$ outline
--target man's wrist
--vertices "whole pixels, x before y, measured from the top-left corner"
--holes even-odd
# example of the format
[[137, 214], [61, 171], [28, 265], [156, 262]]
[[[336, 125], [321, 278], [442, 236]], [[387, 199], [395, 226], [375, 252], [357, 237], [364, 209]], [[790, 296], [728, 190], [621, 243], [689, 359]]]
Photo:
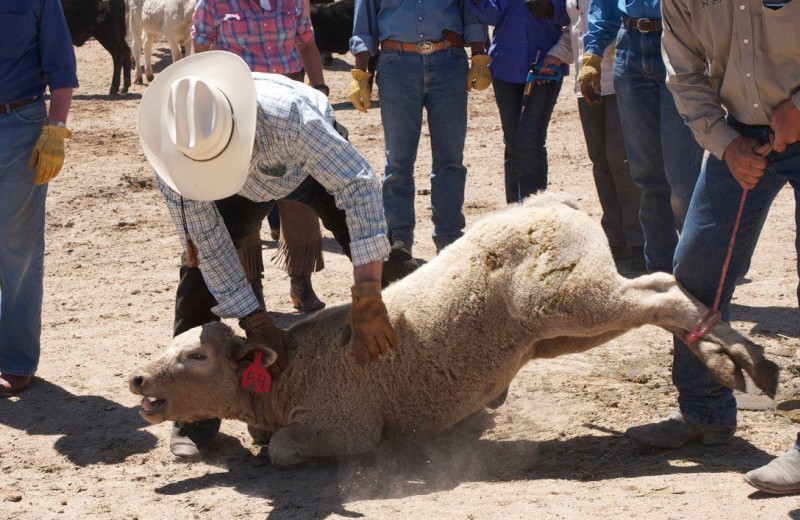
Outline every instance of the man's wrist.
[[245, 328], [245, 325], [248, 320], [253, 317], [259, 314], [267, 312], [265, 310], [260, 307], [258, 307], [253, 311], [245, 316], [242, 317], [238, 320], [240, 328]]
[[313, 87], [314, 89], [318, 90], [327, 96], [329, 96], [330, 92], [330, 88], [325, 84], [324, 83], [314, 84]]
[[67, 128], [65, 122], [61, 121], [53, 120], [48, 120], [46, 124], [47, 125], [55, 126], [66, 129]]

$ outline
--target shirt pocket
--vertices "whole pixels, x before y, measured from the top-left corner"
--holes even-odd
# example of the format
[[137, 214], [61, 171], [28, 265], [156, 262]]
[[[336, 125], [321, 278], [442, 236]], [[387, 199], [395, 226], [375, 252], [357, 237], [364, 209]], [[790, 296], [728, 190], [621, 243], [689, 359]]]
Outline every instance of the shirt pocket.
[[775, 9], [762, 5], [762, 15], [767, 43], [770, 52], [780, 54], [772, 62], [781, 62], [780, 57], [788, 58], [800, 53], [800, 0], [792, 0], [779, 8]]
[[219, 25], [219, 32], [223, 41], [227, 43], [228, 50], [234, 50], [238, 48], [248, 48], [252, 46], [252, 43], [260, 41], [260, 29], [258, 20], [250, 13], [231, 13], [223, 15]]
[[10, 14], [0, 13], [0, 45], [0, 58], [7, 60], [12, 60], [18, 58], [31, 48], [31, 45], [35, 43], [38, 37], [37, 19], [32, 15], [28, 14]]

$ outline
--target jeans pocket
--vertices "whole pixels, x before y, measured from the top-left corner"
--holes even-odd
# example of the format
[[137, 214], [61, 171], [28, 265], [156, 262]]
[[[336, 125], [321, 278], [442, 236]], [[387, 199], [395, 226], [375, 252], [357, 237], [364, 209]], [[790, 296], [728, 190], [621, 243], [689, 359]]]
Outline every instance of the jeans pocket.
[[40, 101], [31, 103], [11, 112], [16, 118], [23, 123], [39, 125], [43, 124], [46, 120], [47, 115], [45, 105], [43, 101]]

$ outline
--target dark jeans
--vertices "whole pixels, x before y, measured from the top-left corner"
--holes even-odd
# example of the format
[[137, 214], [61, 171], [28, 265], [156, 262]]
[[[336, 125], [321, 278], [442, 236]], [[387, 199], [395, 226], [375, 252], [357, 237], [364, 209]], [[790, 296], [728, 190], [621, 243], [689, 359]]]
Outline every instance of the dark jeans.
[[[707, 154], [699, 177], [675, 254], [674, 273], [677, 280], [686, 290], [708, 307], [713, 303], [734, 225], [742, 191], [725, 162]], [[800, 201], [800, 142], [789, 146], [782, 154], [771, 153], [767, 158], [769, 163], [764, 175], [753, 189], [749, 190], [731, 259], [730, 267], [722, 294], [720, 309], [723, 319], [728, 321], [730, 317], [730, 303], [735, 287], [735, 281], [745, 274], [772, 202], [787, 182], [793, 187], [796, 201]], [[696, 421], [721, 426], [736, 426], [736, 404], [731, 390], [717, 383], [706, 366], [681, 341], [674, 339], [673, 382], [679, 393], [680, 412]], [[728, 121], [740, 134], [764, 142], [768, 141], [769, 128], [744, 125], [735, 121]], [[796, 205], [795, 220], [800, 230], [800, 205]], [[796, 249], [800, 253], [800, 233], [796, 233], [795, 240]], [[800, 255], [797, 268], [800, 273]]]
[[578, 99], [578, 108], [589, 157], [593, 164], [593, 176], [603, 213], [601, 224], [612, 248], [627, 248], [644, 246], [644, 238], [639, 220], [640, 202], [642, 190], [634, 182], [631, 176], [624, 144], [616, 96], [612, 95], [602, 96], [599, 104], [591, 105], [582, 98]]
[[[207, 287], [199, 268], [185, 266], [185, 255], [180, 270], [180, 280], [177, 289], [175, 311], [174, 336], [190, 329], [220, 319], [211, 310], [217, 303]], [[284, 199], [305, 203], [318, 215], [323, 224], [334, 236], [346, 255], [350, 257], [350, 239], [344, 211], [337, 208], [333, 196], [318, 182], [309, 176], [297, 189]], [[241, 242], [260, 228], [264, 219], [277, 201], [255, 202], [238, 195], [215, 202], [234, 244], [238, 248]], [[260, 288], [253, 287], [257, 296], [262, 299]]]
[[522, 101], [525, 83], [511, 83], [494, 79], [493, 84], [496, 102], [499, 110], [505, 143], [504, 164], [506, 199], [508, 203], [517, 202], [534, 193], [546, 189], [548, 169], [546, 143], [547, 131], [554, 106], [563, 82], [549, 82], [534, 86], [524, 113], [521, 118]]

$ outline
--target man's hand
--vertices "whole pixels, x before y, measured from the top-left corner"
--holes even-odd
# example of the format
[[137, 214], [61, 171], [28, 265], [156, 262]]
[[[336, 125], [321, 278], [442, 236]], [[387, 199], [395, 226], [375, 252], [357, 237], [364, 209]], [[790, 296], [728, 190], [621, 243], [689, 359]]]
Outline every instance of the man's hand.
[[763, 175], [768, 164], [766, 160], [762, 155], [766, 155], [772, 147], [763, 145], [758, 141], [743, 136], [739, 136], [732, 141], [724, 151], [723, 158], [734, 177], [744, 190], [754, 188]]
[[356, 109], [366, 114], [371, 105], [370, 93], [368, 83], [368, 79], [372, 76], [369, 72], [354, 67], [351, 71], [353, 79], [350, 86], [350, 90], [349, 99]]
[[533, 17], [541, 20], [551, 18], [554, 16], [554, 6], [551, 0], [525, 0], [525, 6]]
[[771, 115], [770, 120], [770, 126], [773, 133], [770, 137], [770, 142], [774, 151], [780, 153], [784, 151], [788, 145], [792, 144], [800, 140], [800, 111], [791, 100], [783, 103], [776, 108]]
[[272, 322], [264, 311], [259, 311], [239, 321], [246, 334], [246, 345], [256, 345], [268, 348], [272, 350], [278, 355], [278, 359], [274, 364], [270, 365], [269, 370], [275, 378], [279, 377], [282, 371], [286, 368], [288, 360], [286, 350], [287, 347], [294, 347], [294, 342], [290, 336], [283, 330], [279, 328]]
[[42, 132], [35, 145], [30, 158], [28, 166], [29, 170], [36, 170], [36, 174], [34, 180], [34, 184], [39, 185], [46, 184], [56, 176], [60, 171], [63, 165], [65, 157], [64, 144], [64, 140], [70, 137], [72, 133], [70, 130], [53, 125], [46, 125], [42, 128]]
[[603, 60], [602, 56], [589, 53], [584, 53], [582, 57], [582, 65], [579, 73], [578, 80], [581, 92], [585, 100], [590, 104], [596, 104], [600, 102], [601, 92], [601, 64]]
[[386, 355], [389, 348], [396, 348], [397, 342], [396, 334], [389, 321], [387, 310], [381, 298], [381, 285], [379, 281], [364, 281], [356, 283], [351, 289], [352, 297], [352, 305], [346, 321], [351, 330], [351, 346], [357, 363], [362, 366], [369, 357], [376, 359], [381, 355]]
[[492, 84], [492, 78], [488, 66], [491, 62], [491, 58], [485, 54], [478, 54], [471, 57], [472, 63], [467, 76], [467, 92], [471, 91], [473, 88], [479, 91], [484, 90]]

